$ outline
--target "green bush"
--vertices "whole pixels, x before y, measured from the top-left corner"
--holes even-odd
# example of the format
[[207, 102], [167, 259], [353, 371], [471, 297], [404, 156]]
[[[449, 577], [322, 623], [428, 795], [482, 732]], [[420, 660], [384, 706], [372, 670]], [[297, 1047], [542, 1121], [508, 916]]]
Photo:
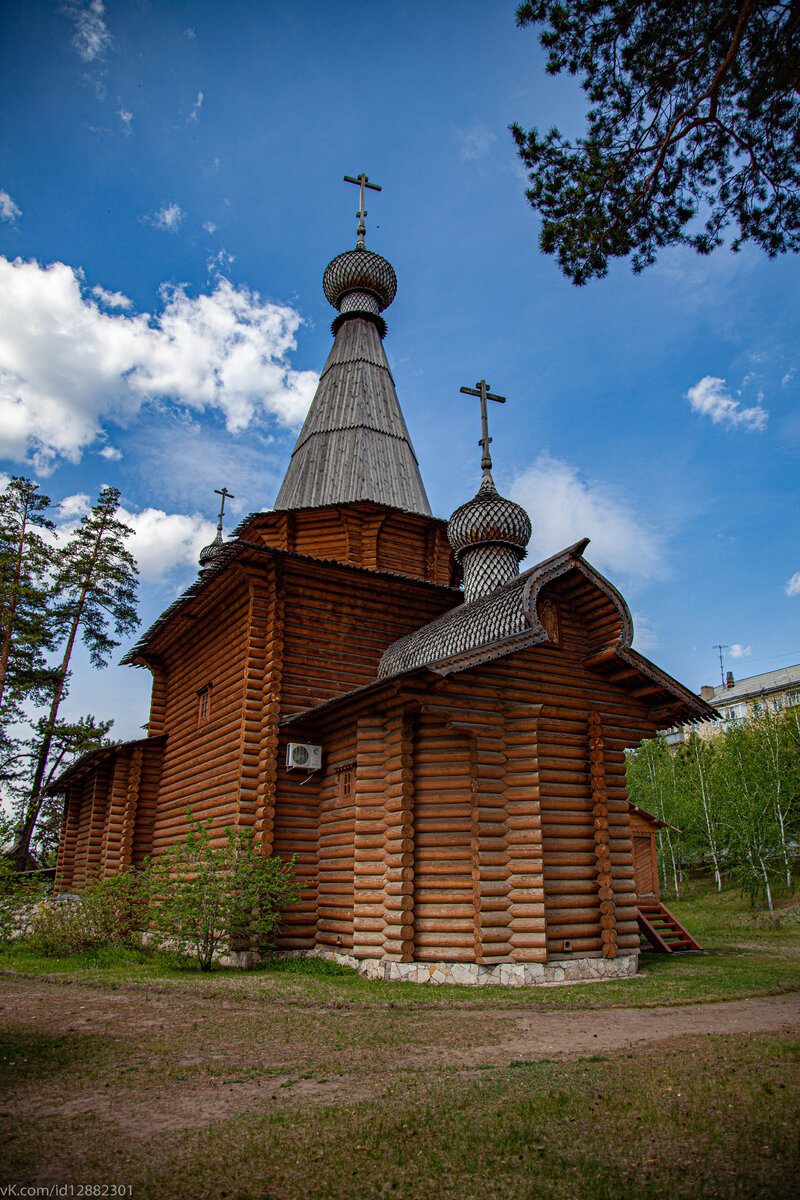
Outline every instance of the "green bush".
[[294, 878], [294, 857], [288, 863], [276, 858], [266, 858], [251, 833], [227, 829], [223, 846], [212, 845], [208, 827], [193, 819], [191, 811], [187, 810], [189, 830], [184, 840], [176, 842], [162, 858], [148, 864], [145, 870], [154, 910], [152, 916], [152, 940], [196, 957], [202, 971], [210, 971], [215, 955], [234, 950], [267, 950], [274, 944], [282, 910], [297, 901], [300, 889]]
[[147, 919], [149, 892], [146, 877], [134, 871], [125, 871], [116, 875], [90, 882], [80, 896], [61, 895], [38, 904], [34, 910], [27, 939], [32, 949], [44, 955], [61, 957], [100, 947], [123, 947], [135, 944]]
[[38, 882], [33, 882], [28, 878], [21, 876], [9, 859], [0, 859], [0, 943], [9, 941], [21, 935], [28, 923], [34, 907], [45, 895], [46, 887]]

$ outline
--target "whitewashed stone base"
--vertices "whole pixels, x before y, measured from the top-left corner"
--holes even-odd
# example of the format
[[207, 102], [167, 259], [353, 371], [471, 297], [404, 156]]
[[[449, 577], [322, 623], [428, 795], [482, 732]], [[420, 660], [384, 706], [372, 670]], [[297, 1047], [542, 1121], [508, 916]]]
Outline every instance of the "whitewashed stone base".
[[385, 959], [361, 959], [340, 952], [320, 948], [310, 951], [289, 951], [285, 956], [322, 957], [353, 968], [367, 978], [389, 982], [408, 982], [420, 984], [454, 984], [470, 986], [498, 985], [511, 987], [560, 985], [611, 980], [636, 976], [638, 969], [638, 954], [620, 955], [615, 959], [595, 958], [577, 958], [548, 963], [522, 963], [506, 962], [493, 965], [439, 962], [434, 963], [402, 962]]

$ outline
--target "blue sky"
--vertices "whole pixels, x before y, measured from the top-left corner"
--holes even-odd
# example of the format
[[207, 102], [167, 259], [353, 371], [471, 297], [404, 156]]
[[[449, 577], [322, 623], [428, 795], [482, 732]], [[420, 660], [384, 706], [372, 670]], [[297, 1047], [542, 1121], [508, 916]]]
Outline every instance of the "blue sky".
[[[536, 34], [514, 27], [514, 5], [447, 0], [386, 3], [197, 2], [6, 0], [0, 9], [2, 115], [0, 172], [0, 472], [33, 474], [57, 502], [66, 527], [105, 482], [120, 487], [140, 566], [143, 627], [194, 578], [197, 549], [210, 539], [222, 484], [236, 495], [227, 521], [271, 505], [329, 345], [332, 312], [320, 289], [325, 263], [353, 244], [358, 194], [341, 176], [365, 171], [384, 191], [368, 195], [367, 245], [390, 258], [400, 281], [385, 344], [434, 512], [444, 517], [476, 490], [480, 478], [478, 405], [458, 392], [484, 376], [509, 402], [491, 414], [496, 482], [529, 508], [535, 529], [529, 562], [589, 535], [588, 558], [622, 589], [635, 615], [637, 647], [692, 688], [719, 681], [715, 643], [727, 643], [726, 664], [740, 677], [800, 661], [800, 550], [797, 525], [800, 436], [800, 278], [795, 257], [770, 261], [751, 248], [699, 258], [688, 250], [672, 249], [640, 277], [618, 263], [606, 279], [576, 290], [538, 250], [539, 221], [524, 198], [525, 179], [506, 126], [512, 121], [580, 134], [585, 104], [577, 83], [546, 77]], [[120, 667], [96, 673], [78, 661], [67, 711], [115, 717], [115, 737], [135, 737], [147, 717], [148, 675]]]

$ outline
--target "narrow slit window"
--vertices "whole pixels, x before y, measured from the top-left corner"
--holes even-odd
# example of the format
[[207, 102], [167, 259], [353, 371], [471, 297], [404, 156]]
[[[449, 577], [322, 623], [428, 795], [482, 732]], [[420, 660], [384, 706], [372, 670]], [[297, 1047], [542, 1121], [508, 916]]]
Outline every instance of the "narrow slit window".
[[355, 785], [355, 763], [350, 763], [337, 768], [337, 782], [336, 799], [338, 804], [345, 805], [352, 803], [354, 799]]
[[205, 723], [209, 720], [211, 712], [211, 697], [212, 685], [208, 684], [197, 692], [197, 724], [200, 725]]

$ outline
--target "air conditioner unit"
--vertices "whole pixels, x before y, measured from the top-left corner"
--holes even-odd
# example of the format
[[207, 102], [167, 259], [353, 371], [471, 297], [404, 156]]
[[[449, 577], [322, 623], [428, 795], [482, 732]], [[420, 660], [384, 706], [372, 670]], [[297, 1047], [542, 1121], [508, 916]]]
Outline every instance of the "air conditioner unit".
[[286, 769], [298, 769], [313, 772], [321, 769], [322, 746], [303, 743], [288, 743], [286, 750]]

